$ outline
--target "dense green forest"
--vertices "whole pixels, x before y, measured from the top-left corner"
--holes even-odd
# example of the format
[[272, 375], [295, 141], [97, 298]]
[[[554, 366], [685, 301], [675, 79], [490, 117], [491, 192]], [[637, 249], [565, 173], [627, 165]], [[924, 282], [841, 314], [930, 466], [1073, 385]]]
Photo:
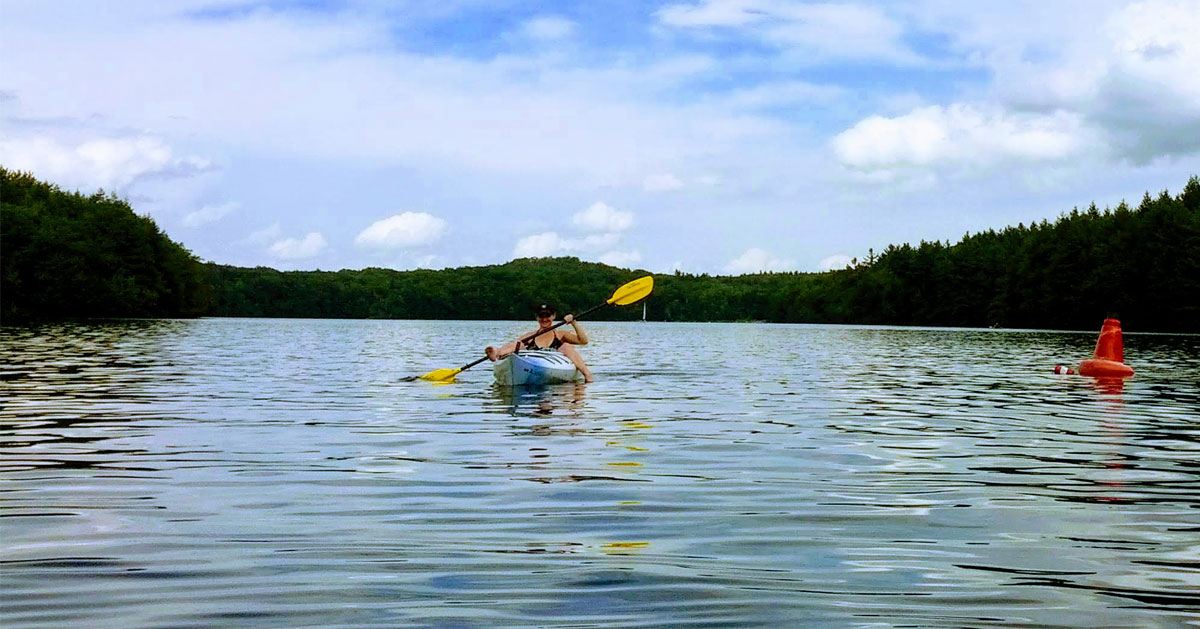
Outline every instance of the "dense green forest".
[[[256, 316], [365, 318], [466, 319], [530, 319], [533, 307], [547, 301], [558, 305], [562, 314], [594, 306], [608, 298], [619, 285], [646, 274], [570, 258], [525, 259], [500, 265], [439, 270], [396, 271], [376, 268], [330, 272], [315, 271], [282, 272], [265, 267], [245, 268], [209, 264], [215, 296], [213, 316]], [[629, 318], [633, 315], [611, 309], [596, 315], [603, 318]]]
[[[1137, 207], [1073, 210], [1054, 221], [966, 235], [958, 243], [926, 242], [889, 246], [842, 270], [823, 273], [765, 273], [733, 277], [683, 274], [657, 275], [655, 292], [647, 301], [649, 319], [672, 321], [741, 321], [1092, 329], [1108, 314], [1119, 314], [1127, 330], [1200, 331], [1200, 178], [1193, 176], [1180, 194], [1145, 195]], [[149, 219], [135, 216], [126, 203], [110, 196], [67, 194], [24, 175], [3, 172], [3, 313], [8, 317], [209, 315], [213, 316], [474, 319], [525, 319], [536, 302], [552, 301], [564, 312], [578, 312], [601, 302], [623, 283], [647, 273], [567, 258], [521, 259], [498, 265], [440, 270], [395, 271], [386, 269], [293, 272], [197, 263], [185, 249], [167, 239]], [[641, 307], [603, 309], [593, 318], [640, 319]]]
[[136, 215], [127, 202], [100, 191], [90, 196], [65, 192], [26, 173], [8, 171], [0, 166], [0, 317], [5, 323], [76, 317], [165, 317], [203, 315], [211, 304], [211, 287], [205, 267], [186, 249], [169, 239], [150, 218]]

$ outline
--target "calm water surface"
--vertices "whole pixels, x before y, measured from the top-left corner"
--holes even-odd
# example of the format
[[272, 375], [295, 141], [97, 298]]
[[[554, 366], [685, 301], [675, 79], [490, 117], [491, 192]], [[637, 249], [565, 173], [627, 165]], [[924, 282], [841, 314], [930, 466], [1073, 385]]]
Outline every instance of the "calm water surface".
[[1051, 372], [1052, 365], [1089, 357], [1098, 332], [1071, 333], [723, 324], [587, 323], [594, 343], [583, 350], [599, 381], [519, 392], [495, 387], [486, 364], [463, 373], [455, 385], [399, 382], [400, 377], [468, 363], [486, 343], [504, 340], [531, 326], [515, 322], [326, 321], [209, 319], [3, 329], [0, 339], [0, 627], [597, 626], [1196, 626], [1200, 617], [1200, 337], [1126, 334], [1126, 357], [1138, 374], [1121, 388]]

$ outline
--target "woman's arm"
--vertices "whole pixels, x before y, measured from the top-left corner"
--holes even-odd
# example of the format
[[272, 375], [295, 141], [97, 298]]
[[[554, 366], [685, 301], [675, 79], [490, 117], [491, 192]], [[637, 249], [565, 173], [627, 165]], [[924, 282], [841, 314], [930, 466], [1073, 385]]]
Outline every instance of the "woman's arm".
[[564, 332], [561, 337], [564, 342], [579, 345], [584, 345], [588, 344], [588, 337], [585, 330], [578, 323], [570, 313], [564, 316], [563, 321], [571, 325], [573, 331]]

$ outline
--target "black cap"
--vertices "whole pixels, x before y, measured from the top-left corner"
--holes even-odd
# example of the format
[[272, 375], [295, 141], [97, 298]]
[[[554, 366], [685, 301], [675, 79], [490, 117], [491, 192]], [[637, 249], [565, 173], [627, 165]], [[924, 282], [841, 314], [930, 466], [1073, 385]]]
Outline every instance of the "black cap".
[[534, 313], [538, 315], [545, 313], [556, 314], [556, 309], [552, 305], [543, 303], [534, 308]]

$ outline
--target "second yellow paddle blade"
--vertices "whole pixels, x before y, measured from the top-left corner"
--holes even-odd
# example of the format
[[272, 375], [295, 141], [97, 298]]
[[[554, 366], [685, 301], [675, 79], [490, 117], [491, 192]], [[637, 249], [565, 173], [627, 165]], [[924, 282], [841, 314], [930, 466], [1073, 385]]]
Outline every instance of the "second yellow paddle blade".
[[624, 285], [617, 289], [607, 303], [619, 305], [629, 305], [644, 298], [650, 294], [653, 288], [653, 276], [645, 276]]
[[434, 370], [419, 377], [421, 380], [432, 381], [446, 381], [452, 379], [462, 370], [458, 368], [446, 368]]

